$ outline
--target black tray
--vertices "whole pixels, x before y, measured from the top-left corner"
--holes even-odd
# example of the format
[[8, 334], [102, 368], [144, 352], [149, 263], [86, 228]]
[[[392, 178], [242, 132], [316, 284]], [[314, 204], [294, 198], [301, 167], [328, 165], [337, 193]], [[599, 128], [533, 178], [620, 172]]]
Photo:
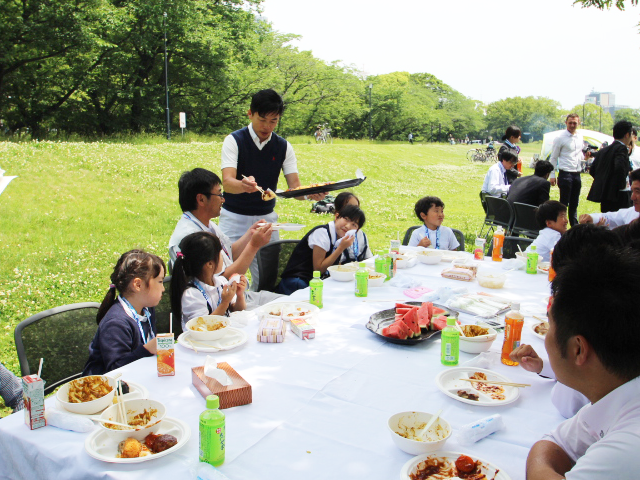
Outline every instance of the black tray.
[[339, 190], [354, 187], [360, 185], [367, 177], [341, 181], [326, 185], [313, 187], [291, 191], [284, 191], [276, 192], [276, 195], [283, 198], [291, 198], [320, 193]]
[[[382, 333], [382, 329], [395, 322], [395, 306], [394, 308], [380, 311], [373, 314], [365, 326], [373, 333], [387, 341], [392, 343], [406, 345], [414, 345], [425, 341], [441, 332], [440, 330], [430, 330], [426, 331], [422, 330], [420, 336], [407, 339], [400, 339], [384, 336]], [[447, 316], [454, 315], [457, 319], [457, 312], [441, 305], [435, 304], [433, 305], [446, 311], [443, 315]], [[407, 302], [396, 302], [414, 306], [421, 306], [423, 302], [416, 302], [411, 301]]]

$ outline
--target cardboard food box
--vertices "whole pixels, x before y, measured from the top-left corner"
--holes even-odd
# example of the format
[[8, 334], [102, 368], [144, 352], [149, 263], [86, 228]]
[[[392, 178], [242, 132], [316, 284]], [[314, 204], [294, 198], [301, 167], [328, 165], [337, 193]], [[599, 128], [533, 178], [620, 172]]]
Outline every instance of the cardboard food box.
[[286, 324], [282, 319], [265, 317], [261, 321], [257, 335], [257, 339], [259, 342], [270, 343], [280, 343], [284, 341], [286, 330]]
[[44, 381], [37, 375], [29, 375], [22, 377], [25, 422], [32, 430], [46, 426], [44, 398]]
[[192, 383], [205, 399], [209, 395], [218, 395], [220, 403], [220, 409], [228, 408], [252, 403], [252, 390], [251, 385], [238, 374], [230, 365], [225, 362], [221, 362], [217, 364], [218, 368], [224, 370], [231, 379], [233, 383], [228, 386], [223, 386], [215, 379], [208, 377], [204, 374], [204, 366], [196, 367], [192, 367]]
[[315, 338], [315, 331], [314, 327], [307, 323], [307, 321], [301, 318], [293, 318], [290, 322], [292, 332], [302, 339], [311, 339]]

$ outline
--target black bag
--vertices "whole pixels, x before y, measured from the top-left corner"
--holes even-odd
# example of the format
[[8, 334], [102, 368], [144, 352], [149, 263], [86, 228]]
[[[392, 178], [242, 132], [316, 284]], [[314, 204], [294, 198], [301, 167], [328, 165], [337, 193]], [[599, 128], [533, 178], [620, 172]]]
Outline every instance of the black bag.
[[335, 199], [332, 195], [328, 195], [322, 200], [314, 203], [311, 208], [310, 213], [326, 213], [331, 214], [335, 213], [335, 208], [334, 203]]

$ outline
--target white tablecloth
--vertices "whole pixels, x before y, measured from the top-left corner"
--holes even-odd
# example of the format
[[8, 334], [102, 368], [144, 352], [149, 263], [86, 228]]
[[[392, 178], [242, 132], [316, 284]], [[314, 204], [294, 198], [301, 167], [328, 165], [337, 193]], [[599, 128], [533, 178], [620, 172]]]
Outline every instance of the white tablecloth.
[[[391, 414], [411, 410], [435, 412], [442, 407], [442, 415], [455, 430], [443, 450], [467, 452], [494, 463], [514, 479], [525, 479], [525, 459], [532, 444], [563, 420], [549, 400], [552, 382], [522, 369], [498, 364], [491, 368], [515, 381], [533, 384], [531, 388], [522, 389], [518, 401], [503, 407], [483, 407], [460, 403], [440, 393], [433, 378], [442, 371], [439, 336], [415, 346], [390, 344], [364, 328], [371, 314], [393, 306], [393, 302], [364, 302], [353, 294], [354, 284], [327, 279], [324, 283], [324, 308], [315, 320], [316, 338], [305, 342], [289, 331], [283, 344], [267, 344], [256, 342], [257, 320], [245, 327], [250, 340], [240, 349], [212, 354], [219, 361], [227, 361], [253, 386], [253, 404], [226, 409], [226, 461], [219, 469], [231, 479], [375, 479], [386, 480], [398, 478], [401, 466], [412, 457], [398, 449], [391, 440], [386, 423]], [[22, 412], [0, 420], [0, 478], [116, 479], [151, 478], [188, 478], [188, 468], [198, 459], [198, 418], [206, 403], [191, 383], [191, 367], [202, 365], [206, 356], [176, 345], [176, 377], [156, 376], [155, 357], [143, 359], [122, 368], [123, 378], [148, 387], [151, 398], [164, 402], [168, 415], [182, 419], [191, 427], [192, 435], [187, 445], [174, 454], [135, 465], [120, 465], [96, 461], [83, 450], [86, 434], [67, 432], [49, 426], [32, 432], [24, 425]], [[410, 275], [428, 288], [467, 286], [470, 291], [485, 291], [522, 302], [525, 310], [544, 311], [550, 288], [545, 275], [528, 275], [521, 271], [509, 272], [504, 290], [484, 290], [476, 284], [444, 279], [439, 275], [445, 264], [431, 266], [419, 264], [411, 269], [399, 270], [399, 275]], [[503, 414], [507, 428], [471, 446], [461, 447], [454, 438], [457, 427], [495, 413]], [[370, 289], [368, 299], [409, 300], [400, 289], [386, 286]], [[522, 337], [545, 358], [544, 343], [527, 328], [536, 320], [527, 316]], [[308, 300], [308, 288], [291, 295], [295, 300]], [[503, 341], [500, 333], [491, 350], [499, 351]], [[461, 352], [460, 364], [474, 357]], [[56, 400], [50, 397], [45, 406], [53, 409]], [[470, 316], [461, 315], [462, 323], [473, 323]], [[495, 267], [487, 259], [486, 267]]]

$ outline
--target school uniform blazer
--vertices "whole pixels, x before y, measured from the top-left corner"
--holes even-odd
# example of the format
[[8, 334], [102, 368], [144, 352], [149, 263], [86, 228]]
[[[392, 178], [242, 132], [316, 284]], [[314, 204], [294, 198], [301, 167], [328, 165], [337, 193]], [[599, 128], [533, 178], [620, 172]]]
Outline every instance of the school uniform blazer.
[[515, 202], [538, 206], [550, 199], [550, 182], [544, 178], [534, 175], [517, 178], [512, 185], [507, 196], [507, 200], [511, 203]]
[[611, 201], [617, 201], [620, 190], [626, 189], [627, 177], [630, 171], [630, 165], [627, 146], [616, 140], [610, 145], [606, 147], [597, 154], [595, 159], [590, 168], [590, 173], [594, 180], [588, 195], [587, 199], [594, 202]]

